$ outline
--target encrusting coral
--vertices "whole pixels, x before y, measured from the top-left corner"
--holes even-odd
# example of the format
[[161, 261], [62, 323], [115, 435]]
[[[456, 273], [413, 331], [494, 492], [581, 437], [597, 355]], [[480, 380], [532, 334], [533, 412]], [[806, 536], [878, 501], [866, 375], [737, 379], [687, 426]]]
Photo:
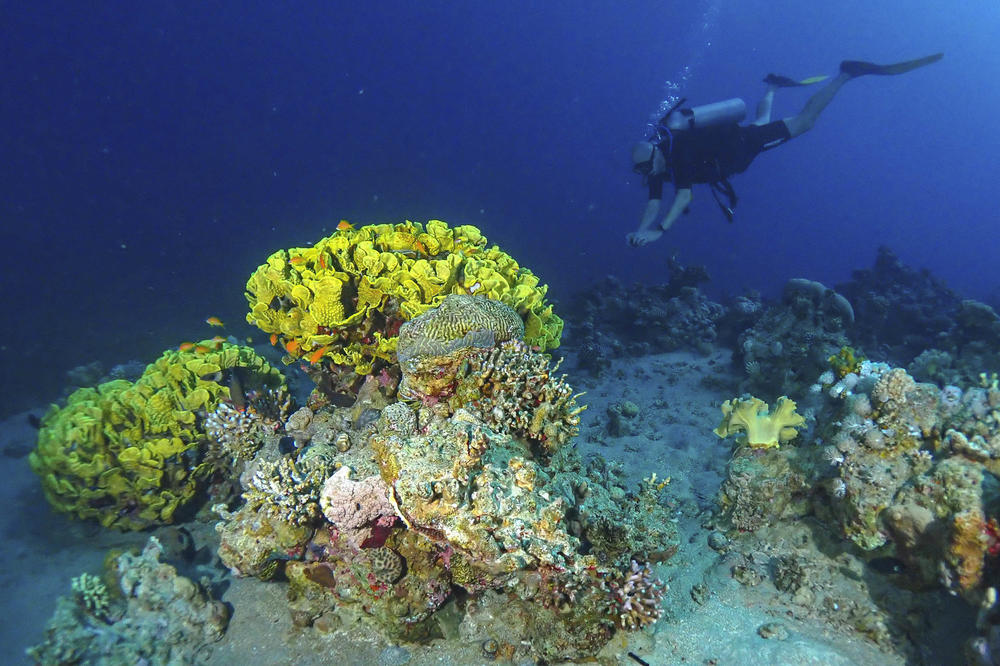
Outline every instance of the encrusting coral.
[[276, 251], [248, 280], [245, 293], [251, 309], [246, 321], [273, 335], [271, 340], [285, 348], [288, 363], [301, 358], [313, 364], [328, 363], [343, 373], [338, 384], [349, 386], [355, 381], [346, 371], [364, 376], [376, 370], [376, 364], [394, 362], [398, 330], [403, 323], [439, 304], [450, 294], [480, 294], [512, 306], [524, 323], [527, 342], [543, 350], [558, 347], [563, 322], [545, 301], [546, 286], [540, 285], [537, 277], [496, 246], [487, 247], [487, 240], [475, 227], [467, 225], [452, 227], [433, 219], [424, 225], [412, 222], [344, 228], [306, 248]]
[[55, 509], [83, 519], [97, 519], [103, 526], [138, 530], [155, 524], [172, 522], [175, 511], [193, 498], [199, 486], [213, 470], [215, 464], [204, 457], [207, 436], [203, 428], [204, 415], [224, 401], [244, 399], [244, 386], [277, 387], [285, 382], [279, 373], [248, 347], [205, 341], [197, 352], [169, 350], [147, 368], [135, 384], [122, 379], [75, 391], [64, 407], [52, 406], [43, 419], [36, 449], [28, 456], [32, 469], [40, 476], [46, 497]]
[[805, 424], [805, 419], [796, 412], [796, 403], [783, 395], [778, 400], [773, 411], [769, 411], [768, 405], [758, 398], [726, 400], [722, 405], [723, 420], [714, 431], [721, 439], [735, 434], [741, 442], [754, 449], [776, 448], [782, 443], [789, 441], [797, 436], [799, 427]]

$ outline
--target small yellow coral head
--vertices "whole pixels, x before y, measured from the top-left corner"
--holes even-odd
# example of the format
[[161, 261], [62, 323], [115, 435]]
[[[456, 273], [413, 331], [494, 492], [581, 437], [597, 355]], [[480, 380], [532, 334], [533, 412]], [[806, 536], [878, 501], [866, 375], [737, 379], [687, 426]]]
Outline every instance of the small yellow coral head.
[[828, 357], [828, 362], [838, 378], [841, 379], [849, 374], [858, 372], [865, 358], [859, 354], [851, 346], [842, 346], [838, 353]]
[[798, 435], [797, 429], [805, 424], [804, 417], [796, 413], [796, 403], [783, 395], [778, 400], [773, 412], [769, 411], [768, 405], [758, 398], [726, 400], [722, 405], [723, 420], [714, 431], [719, 437], [724, 438], [730, 435], [739, 435], [750, 448], [777, 448], [780, 444], [791, 440]]

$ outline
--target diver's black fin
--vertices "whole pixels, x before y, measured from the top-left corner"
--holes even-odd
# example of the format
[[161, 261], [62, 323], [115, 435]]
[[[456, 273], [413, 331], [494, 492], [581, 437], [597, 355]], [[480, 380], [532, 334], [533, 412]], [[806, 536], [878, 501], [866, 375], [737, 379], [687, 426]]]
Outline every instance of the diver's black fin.
[[901, 74], [938, 61], [944, 56], [942, 52], [921, 58], [887, 65], [881, 65], [864, 61], [845, 60], [840, 63], [840, 72], [854, 77], [868, 74], [883, 75], [892, 75]]
[[763, 80], [766, 84], [778, 87], [796, 87], [809, 85], [828, 78], [827, 76], [816, 76], [797, 81], [785, 76], [769, 73]]

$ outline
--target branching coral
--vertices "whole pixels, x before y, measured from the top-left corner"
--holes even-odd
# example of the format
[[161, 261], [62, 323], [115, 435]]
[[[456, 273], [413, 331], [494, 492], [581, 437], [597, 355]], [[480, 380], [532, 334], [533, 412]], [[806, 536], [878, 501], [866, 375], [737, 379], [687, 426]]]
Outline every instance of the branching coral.
[[84, 573], [71, 580], [71, 589], [80, 606], [97, 619], [106, 620], [110, 618], [111, 610], [111, 598], [107, 587], [100, 577]]
[[525, 438], [551, 453], [574, 437], [579, 431], [580, 414], [587, 406], [577, 404], [576, 398], [583, 394], [575, 394], [563, 376], [556, 375], [560, 363], [553, 364], [543, 355], [535, 353], [518, 341], [508, 341], [491, 350], [479, 350], [467, 359], [467, 365], [459, 381], [452, 405], [471, 404], [491, 428]]
[[249, 460], [254, 456], [263, 444], [264, 431], [275, 432], [282, 428], [292, 411], [292, 401], [285, 386], [248, 391], [242, 410], [229, 401], [219, 403], [218, 407], [207, 416], [204, 425], [206, 433], [220, 444], [226, 455], [235, 460]]
[[245, 410], [241, 411], [234, 407], [231, 403], [223, 402], [207, 416], [204, 425], [206, 433], [220, 444], [225, 454], [235, 460], [246, 460], [252, 458], [263, 444], [263, 440], [256, 431], [259, 421], [254, 414]]
[[636, 630], [651, 624], [661, 617], [663, 611], [661, 605], [666, 585], [654, 576], [648, 564], [641, 565], [633, 559], [628, 570], [611, 574], [601, 579], [601, 587], [608, 592], [608, 612], [621, 629]]
[[257, 470], [250, 479], [244, 497], [249, 509], [263, 512], [295, 526], [305, 526], [315, 523], [321, 516], [319, 501], [320, 490], [328, 474], [328, 469], [322, 461], [314, 459], [306, 463], [298, 463], [289, 457], [283, 457], [274, 463], [264, 461], [260, 462]]

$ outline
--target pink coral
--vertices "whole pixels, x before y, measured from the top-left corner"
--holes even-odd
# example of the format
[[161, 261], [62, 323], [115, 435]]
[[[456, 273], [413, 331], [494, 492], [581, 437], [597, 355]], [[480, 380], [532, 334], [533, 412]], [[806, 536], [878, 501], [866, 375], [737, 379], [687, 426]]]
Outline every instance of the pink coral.
[[324, 514], [329, 521], [341, 529], [356, 529], [364, 527], [382, 516], [395, 515], [395, 511], [386, 496], [385, 485], [379, 476], [373, 476], [357, 481], [349, 479], [350, 469], [345, 465], [325, 481], [321, 494], [320, 503]]

